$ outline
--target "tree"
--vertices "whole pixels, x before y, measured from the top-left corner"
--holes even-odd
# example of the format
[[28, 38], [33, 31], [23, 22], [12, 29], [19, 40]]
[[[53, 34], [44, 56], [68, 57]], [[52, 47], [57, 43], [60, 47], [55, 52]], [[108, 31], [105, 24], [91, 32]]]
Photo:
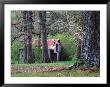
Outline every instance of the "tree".
[[43, 63], [48, 63], [50, 61], [48, 53], [48, 47], [47, 42], [47, 38], [46, 25], [46, 11], [41, 11], [39, 12], [40, 24], [41, 37], [42, 51], [42, 59], [41, 59]]
[[23, 29], [23, 33], [26, 35], [23, 36], [24, 44], [25, 57], [26, 63], [33, 63], [34, 61], [33, 55], [32, 52], [32, 31], [33, 27], [32, 22], [33, 24], [32, 13], [33, 15], [32, 11], [22, 11], [23, 19], [24, 19], [23, 22], [23, 26], [24, 24]]
[[78, 42], [77, 53], [76, 51], [77, 62], [68, 68], [70, 69], [74, 68], [78, 68], [79, 66], [84, 65], [84, 67], [89, 68], [96, 66], [96, 67], [100, 67], [100, 12], [98, 11], [83, 11], [82, 14], [82, 30], [80, 34], [81, 35], [81, 39], [80, 37], [77, 42]]
[[98, 66], [99, 68], [100, 64], [100, 12], [98, 11], [84, 11], [82, 15], [83, 15], [83, 29], [82, 27], [83, 31], [83, 39], [81, 43], [81, 58], [83, 59], [84, 63], [85, 66], [88, 67]]

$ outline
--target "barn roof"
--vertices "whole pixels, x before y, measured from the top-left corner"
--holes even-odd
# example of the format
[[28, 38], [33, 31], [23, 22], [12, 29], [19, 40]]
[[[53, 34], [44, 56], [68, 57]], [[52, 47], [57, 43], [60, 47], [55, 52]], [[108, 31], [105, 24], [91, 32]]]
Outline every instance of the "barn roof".
[[53, 49], [53, 48], [55, 45], [56, 42], [57, 44], [59, 39], [49, 39], [47, 40], [48, 46], [49, 49]]

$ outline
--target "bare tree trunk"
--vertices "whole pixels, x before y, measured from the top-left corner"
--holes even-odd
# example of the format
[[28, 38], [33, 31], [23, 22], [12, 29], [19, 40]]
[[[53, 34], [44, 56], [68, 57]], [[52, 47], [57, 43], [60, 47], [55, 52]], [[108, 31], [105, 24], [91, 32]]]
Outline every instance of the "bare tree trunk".
[[81, 58], [81, 40], [79, 39], [77, 39], [77, 43], [78, 41], [77, 45], [76, 56], [77, 59], [79, 59]]
[[50, 62], [48, 52], [47, 38], [46, 26], [45, 22], [46, 24], [46, 11], [40, 11], [39, 13], [40, 21], [40, 25], [41, 33], [41, 37], [42, 51], [42, 61], [43, 63], [47, 63]]
[[32, 15], [32, 11], [23, 11], [22, 13], [24, 21], [24, 28], [23, 32], [25, 33], [25, 38], [24, 36], [25, 40], [24, 38], [25, 45], [24, 43], [25, 47], [24, 45], [25, 53], [25, 62], [28, 63], [33, 63], [34, 61], [33, 55], [32, 52], [32, 27], [33, 29], [32, 21], [33, 23]]
[[87, 11], [83, 12], [83, 19], [84, 17], [83, 24], [84, 22], [83, 27], [84, 36], [83, 34], [83, 40], [81, 44], [81, 56], [83, 59], [86, 67], [100, 66], [100, 27], [99, 29], [100, 25], [100, 12], [90, 11]]

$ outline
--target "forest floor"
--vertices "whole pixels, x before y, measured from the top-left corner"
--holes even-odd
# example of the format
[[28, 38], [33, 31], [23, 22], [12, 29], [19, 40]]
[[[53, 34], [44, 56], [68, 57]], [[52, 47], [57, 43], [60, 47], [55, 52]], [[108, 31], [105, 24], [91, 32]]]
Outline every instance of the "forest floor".
[[100, 75], [100, 70], [96, 69], [88, 69], [90, 70], [86, 69], [82, 69], [81, 67], [76, 69], [68, 70], [68, 66], [69, 66], [74, 63], [71, 61], [67, 61], [69, 62], [65, 62], [51, 63], [35, 64], [12, 64], [11, 69], [11, 76], [14, 77], [99, 77]]

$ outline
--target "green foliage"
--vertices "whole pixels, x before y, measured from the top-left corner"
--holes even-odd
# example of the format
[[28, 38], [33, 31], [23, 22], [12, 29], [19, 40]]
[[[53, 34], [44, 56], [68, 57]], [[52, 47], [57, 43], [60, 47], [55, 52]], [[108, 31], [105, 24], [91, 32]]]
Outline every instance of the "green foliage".
[[42, 62], [40, 61], [41, 55], [41, 49], [38, 47], [33, 46], [32, 48], [33, 50], [33, 54], [35, 58], [35, 62], [38, 63]]
[[[19, 64], [17, 63], [23, 64], [24, 63], [23, 60], [19, 60], [19, 55], [18, 57], [19, 53], [19, 51], [18, 53], [20, 46], [21, 48], [21, 43], [19, 41], [15, 41], [12, 43], [11, 50], [11, 63], [14, 63]], [[35, 46], [32, 47], [33, 51], [34, 54], [33, 54], [35, 58], [35, 62], [38, 63], [40, 63], [41, 53], [41, 49], [37, 47], [33, 47]]]
[[57, 33], [57, 34], [53, 36], [49, 34], [48, 35], [48, 39], [54, 39], [52, 38], [56, 39], [60, 39], [61, 45], [61, 60], [68, 61], [70, 61], [74, 59], [75, 51], [76, 49], [75, 38], [73, 38], [70, 34], [66, 32], [66, 33], [61, 34]]
[[18, 63], [18, 51], [21, 46], [20, 42], [18, 41], [16, 41], [12, 43], [11, 48], [11, 63]]
[[[53, 39], [53, 38], [60, 39], [62, 48], [60, 49], [62, 49], [61, 54], [61, 60], [69, 61], [71, 60], [75, 61], [74, 56], [76, 48], [76, 44], [74, 34], [77, 35], [74, 33], [79, 33], [78, 30], [80, 30], [81, 25], [82, 23], [81, 21], [82, 15], [81, 11], [47, 11], [46, 16], [46, 28], [47, 30], [48, 38]], [[15, 24], [11, 26], [11, 30], [12, 36], [11, 34], [12, 40], [14, 36], [15, 38], [15, 35], [22, 31], [22, 27], [23, 25], [22, 20], [23, 22], [22, 15], [21, 11], [11, 11], [11, 20], [12, 24]], [[37, 37], [37, 35], [33, 33], [39, 33], [40, 31], [38, 20], [39, 18], [38, 12], [40, 11], [33, 11], [33, 20], [34, 20], [32, 32], [33, 32], [32, 37], [35, 38]], [[41, 54], [41, 49], [40, 49], [37, 47], [33, 47], [33, 51], [35, 58], [35, 60], [38, 64], [40, 62]], [[12, 48], [12, 58], [13, 62], [17, 61], [17, 51], [19, 47], [19, 46], [15, 45], [18, 44], [19, 42], [12, 46], [14, 46], [14, 48]], [[19, 23], [21, 24], [16, 24], [18, 23]], [[71, 32], [71, 36], [70, 34]], [[15, 43], [11, 43], [13, 44]]]

